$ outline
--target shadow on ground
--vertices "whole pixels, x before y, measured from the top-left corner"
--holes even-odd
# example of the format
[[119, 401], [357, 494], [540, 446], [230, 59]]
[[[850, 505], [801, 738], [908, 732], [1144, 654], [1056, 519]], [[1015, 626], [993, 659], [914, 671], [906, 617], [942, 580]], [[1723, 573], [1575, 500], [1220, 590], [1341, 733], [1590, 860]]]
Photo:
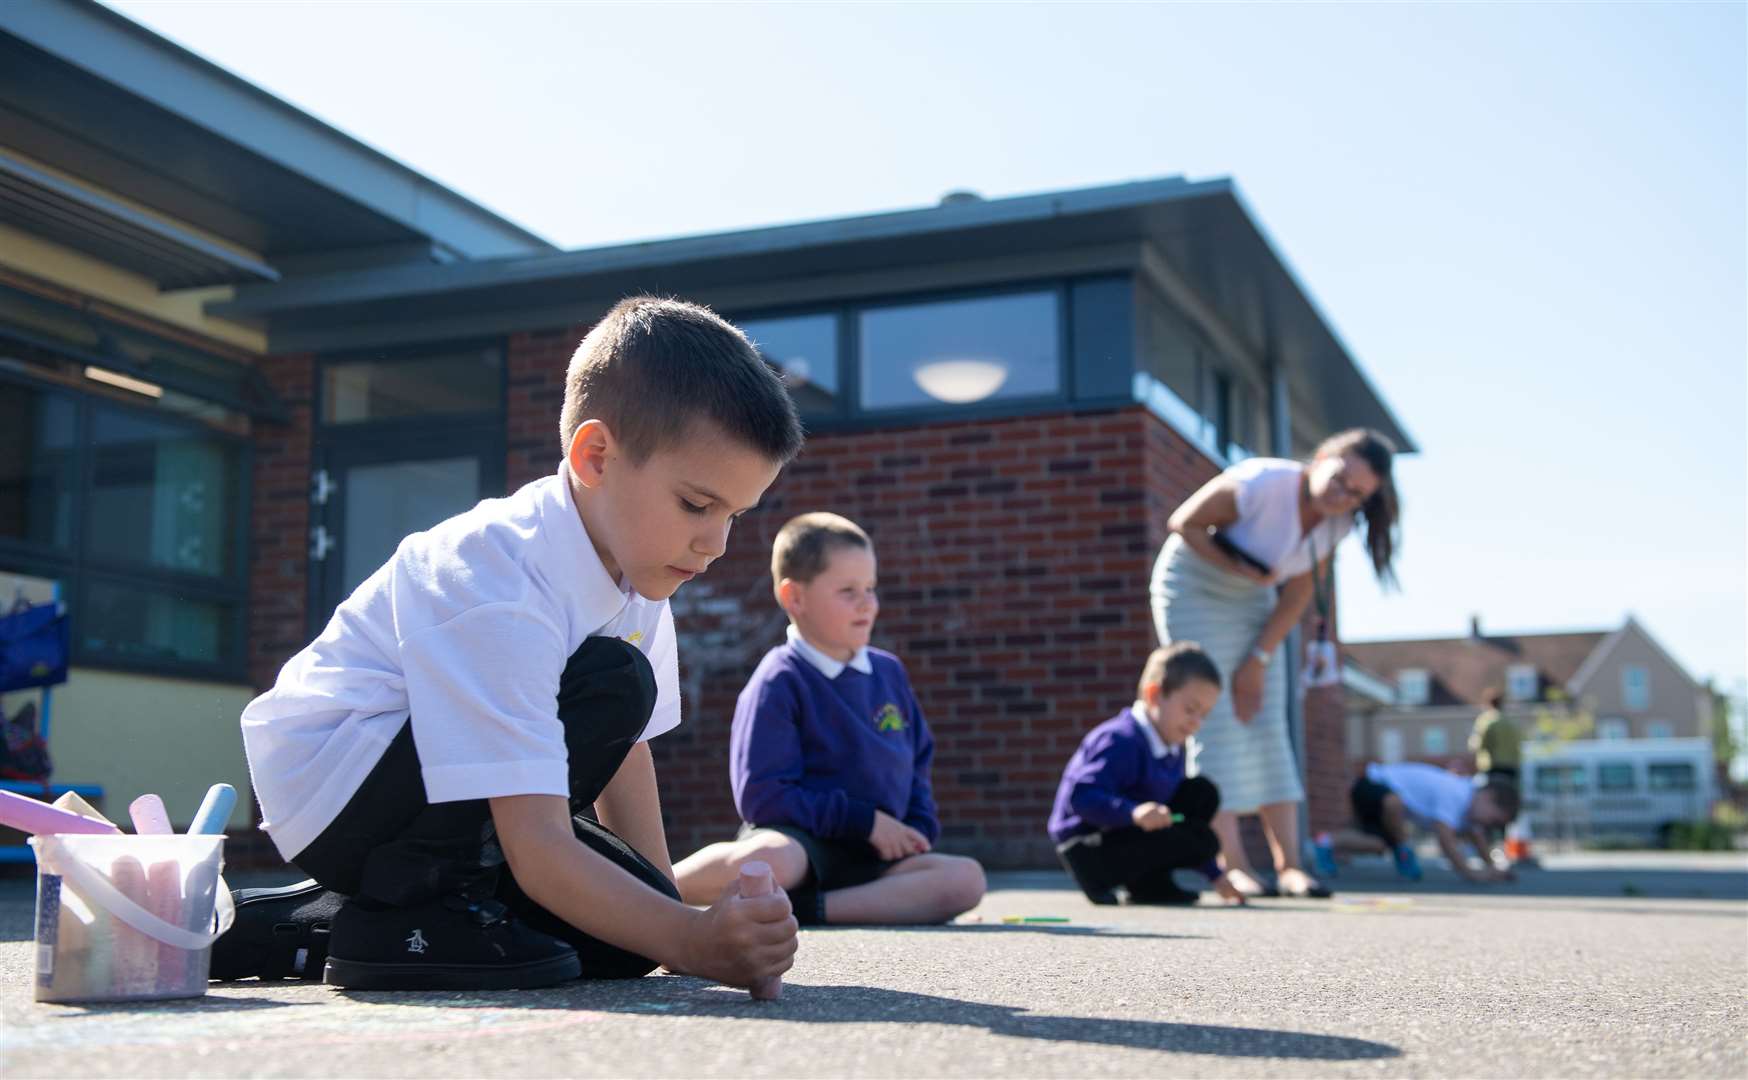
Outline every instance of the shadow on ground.
[[[672, 976], [637, 981], [635, 994], [624, 983], [582, 982], [571, 984], [564, 993], [566, 1005], [609, 1013], [697, 1018], [716, 1017], [802, 1024], [871, 1023], [959, 1025], [1009, 1037], [1238, 1058], [1270, 1058], [1339, 1061], [1400, 1058], [1399, 1048], [1363, 1039], [1270, 1029], [1041, 1014], [1019, 1008], [868, 986], [830, 985], [785, 985], [780, 1002], [755, 1002], [744, 993], [689, 977]], [[355, 997], [372, 1005], [430, 1005], [438, 995], [372, 993]], [[530, 995], [526, 1005], [552, 1007], [550, 996]], [[513, 995], [490, 1003], [494, 1008], [516, 1003]]]

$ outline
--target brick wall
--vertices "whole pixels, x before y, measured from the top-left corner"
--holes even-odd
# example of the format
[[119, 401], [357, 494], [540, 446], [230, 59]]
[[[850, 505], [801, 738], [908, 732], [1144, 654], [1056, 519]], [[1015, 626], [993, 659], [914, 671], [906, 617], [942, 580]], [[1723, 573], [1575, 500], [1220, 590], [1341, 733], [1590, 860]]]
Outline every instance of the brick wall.
[[784, 620], [771, 596], [767, 565], [772, 537], [789, 516], [829, 508], [861, 522], [877, 541], [883, 606], [874, 642], [903, 658], [938, 742], [934, 778], [944, 826], [943, 849], [975, 854], [993, 865], [1051, 865], [1054, 860], [1043, 828], [1062, 766], [1085, 730], [1126, 704], [1153, 635], [1144, 591], [1160, 528], [1147, 518], [1214, 473], [1212, 467], [1139, 408], [1098, 414], [904, 427], [870, 433], [816, 436], [732, 537], [729, 552], [706, 576], [675, 594], [688, 722], [656, 744], [671, 843], [678, 854], [727, 835], [736, 823], [726, 771], [728, 729], [737, 693], [763, 653], [781, 640]]
[[250, 682], [259, 689], [271, 686], [284, 662], [307, 643], [306, 624], [310, 508], [313, 357], [306, 354], [270, 357], [260, 362], [260, 370], [291, 415], [288, 424], [260, 422], [255, 425], [251, 502], [247, 660]]

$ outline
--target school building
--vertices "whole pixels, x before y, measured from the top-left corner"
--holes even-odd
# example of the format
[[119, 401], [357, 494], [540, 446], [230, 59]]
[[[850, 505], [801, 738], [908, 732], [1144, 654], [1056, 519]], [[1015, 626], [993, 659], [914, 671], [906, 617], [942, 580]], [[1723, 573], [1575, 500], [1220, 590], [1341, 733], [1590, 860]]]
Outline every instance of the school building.
[[[1171, 509], [1229, 462], [1250, 454], [1303, 455], [1330, 432], [1366, 424], [1415, 449], [1228, 180], [1165, 179], [999, 200], [956, 191], [925, 209], [565, 252], [93, 2], [48, 0], [0, 7], [0, 571], [38, 591], [57, 583], [73, 615], [75, 672], [53, 698], [56, 779], [103, 784], [113, 805], [158, 789], [184, 819], [210, 781], [246, 784], [236, 714], [404, 535], [555, 469], [564, 363], [591, 322], [623, 295], [651, 291], [703, 301], [743, 326], [789, 381], [810, 432], [807, 448], [736, 531], [727, 557], [675, 596], [686, 722], [654, 743], [674, 851], [725, 836], [735, 823], [726, 770], [728, 724], [739, 687], [784, 626], [768, 584], [769, 541], [789, 515], [829, 508], [862, 522], [878, 543], [883, 609], [874, 640], [904, 658], [938, 741], [934, 776], [949, 848], [1005, 865], [1053, 865], [1044, 825], [1060, 768], [1084, 731], [1126, 704], [1153, 636], [1145, 588]], [[1337, 687], [1311, 691], [1294, 716], [1317, 826], [1345, 815], [1344, 699]]]

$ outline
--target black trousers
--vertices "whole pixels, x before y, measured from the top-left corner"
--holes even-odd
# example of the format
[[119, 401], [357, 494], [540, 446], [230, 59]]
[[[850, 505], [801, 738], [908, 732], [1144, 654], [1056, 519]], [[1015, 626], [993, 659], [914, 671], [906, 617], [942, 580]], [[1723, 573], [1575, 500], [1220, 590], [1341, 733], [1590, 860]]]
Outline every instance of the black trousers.
[[1135, 900], [1163, 899], [1182, 892], [1170, 877], [1175, 869], [1200, 867], [1218, 854], [1219, 844], [1210, 823], [1219, 805], [1218, 788], [1206, 778], [1195, 777], [1184, 780], [1170, 800], [1171, 811], [1185, 815], [1185, 821], [1152, 832], [1131, 826], [1073, 837], [1057, 846], [1058, 857], [1083, 891], [1091, 895], [1124, 886]]
[[[638, 977], [654, 969], [657, 963], [591, 937], [529, 900], [508, 869], [486, 799], [429, 804], [409, 720], [338, 817], [292, 861], [325, 888], [382, 907], [412, 907], [451, 893], [502, 901], [529, 926], [571, 943], [582, 960], [584, 977]], [[576, 838], [656, 890], [678, 901], [678, 889], [660, 870], [592, 817], [592, 805], [614, 776], [650, 720], [656, 694], [653, 671], [640, 649], [613, 638], [592, 636], [569, 659], [559, 679], [558, 716], [564, 728], [569, 765], [570, 806]]]

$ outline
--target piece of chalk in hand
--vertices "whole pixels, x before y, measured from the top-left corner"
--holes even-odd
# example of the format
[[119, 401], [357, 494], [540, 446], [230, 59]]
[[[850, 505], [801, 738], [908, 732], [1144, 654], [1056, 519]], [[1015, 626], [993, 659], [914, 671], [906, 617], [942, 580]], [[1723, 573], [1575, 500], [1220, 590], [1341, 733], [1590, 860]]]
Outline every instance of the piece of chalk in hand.
[[[739, 871], [740, 895], [745, 898], [761, 897], [771, 894], [775, 888], [773, 872], [768, 864], [762, 861], [752, 860], [741, 864]], [[781, 993], [781, 976], [770, 976], [755, 981], [748, 991], [754, 1000], [777, 1000]]]

